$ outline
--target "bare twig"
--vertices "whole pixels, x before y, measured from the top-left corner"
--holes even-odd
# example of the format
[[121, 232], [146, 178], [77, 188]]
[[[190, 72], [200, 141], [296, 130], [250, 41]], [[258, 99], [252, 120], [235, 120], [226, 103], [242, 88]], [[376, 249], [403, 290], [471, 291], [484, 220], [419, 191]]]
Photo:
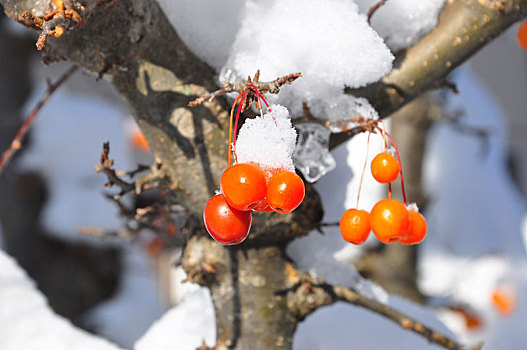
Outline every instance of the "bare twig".
[[202, 96], [190, 102], [189, 101], [189, 106], [194, 107], [206, 102], [211, 102], [215, 98], [221, 95], [232, 92], [241, 92], [247, 89], [248, 84], [251, 84], [255, 86], [261, 94], [268, 93], [277, 94], [279, 91], [281, 86], [287, 84], [291, 84], [293, 81], [302, 76], [301, 73], [290, 74], [276, 79], [270, 82], [259, 82], [259, 69], [252, 80], [249, 76], [248, 80], [238, 84], [233, 84], [229, 82], [223, 83], [221, 89]]
[[375, 12], [387, 2], [387, 0], [382, 0], [378, 2], [373, 6], [371, 6], [369, 10], [367, 16], [367, 20], [369, 24], [371, 22], [371, 18]]
[[55, 83], [49, 84], [46, 91], [40, 99], [27, 118], [15, 136], [12, 142], [6, 151], [5, 150], [0, 159], [0, 174], [5, 166], [16, 151], [22, 147], [22, 140], [26, 134], [29, 127], [41, 109], [44, 105], [49, 99], [56, 89], [62, 85], [78, 68], [77, 66], [73, 65], [67, 70], [63, 73]]
[[456, 350], [466, 349], [475, 350], [481, 349], [482, 343], [469, 348], [465, 347], [446, 336], [426, 326], [412, 317], [376, 300], [364, 296], [352, 289], [339, 286], [334, 286], [324, 282], [306, 274], [302, 274], [297, 276], [298, 281], [289, 289], [277, 292], [278, 295], [287, 296], [288, 300], [288, 305], [293, 315], [300, 320], [301, 320], [317, 309], [323, 306], [332, 304], [338, 301], [342, 301], [367, 309], [388, 319], [396, 323], [404, 329], [410, 330], [426, 339], [447, 349]]
[[113, 164], [113, 160], [109, 159], [110, 146], [108, 141], [103, 144], [103, 150], [101, 154], [100, 160], [100, 164], [95, 166], [95, 171], [104, 173], [108, 177], [108, 182], [103, 186], [107, 187], [111, 187], [115, 185], [119, 187], [121, 191], [113, 197], [117, 200], [121, 198], [125, 194], [134, 191], [136, 187], [134, 182], [128, 182], [123, 180], [117, 175], [116, 171], [112, 168]]

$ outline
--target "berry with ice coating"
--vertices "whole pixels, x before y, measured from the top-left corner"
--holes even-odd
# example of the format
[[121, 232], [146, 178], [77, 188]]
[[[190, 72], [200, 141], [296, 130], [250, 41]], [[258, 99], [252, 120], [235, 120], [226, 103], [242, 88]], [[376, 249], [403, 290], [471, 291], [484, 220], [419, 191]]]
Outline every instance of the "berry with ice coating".
[[378, 182], [383, 183], [390, 183], [396, 179], [401, 169], [399, 163], [394, 156], [387, 152], [382, 152], [377, 155], [371, 162], [371, 171], [373, 176]]
[[291, 212], [299, 206], [303, 200], [305, 195], [305, 186], [301, 178], [297, 174], [287, 171], [278, 174], [272, 177], [267, 186], [267, 193], [266, 198], [271, 208], [275, 211], [282, 214], [286, 214]]
[[250, 229], [252, 219], [250, 211], [240, 211], [233, 208], [226, 202], [222, 194], [218, 194], [210, 198], [205, 207], [203, 215], [205, 226], [210, 235], [219, 243], [225, 245], [231, 245], [238, 244], [244, 241], [248, 234]]
[[380, 242], [387, 244], [392, 243], [397, 241], [406, 234], [409, 224], [409, 218], [408, 211], [402, 203], [392, 199], [384, 199], [375, 204], [370, 213], [370, 219], [371, 229]]
[[343, 215], [340, 221], [340, 229], [342, 237], [348, 242], [358, 245], [364, 243], [368, 237], [371, 229], [370, 225], [369, 214], [366, 210], [348, 209]]
[[245, 211], [253, 209], [266, 197], [266, 179], [263, 173], [256, 167], [252, 165], [244, 163], [240, 163], [226, 169], [223, 174], [220, 180], [220, 187], [225, 199], [231, 207], [241, 211]]

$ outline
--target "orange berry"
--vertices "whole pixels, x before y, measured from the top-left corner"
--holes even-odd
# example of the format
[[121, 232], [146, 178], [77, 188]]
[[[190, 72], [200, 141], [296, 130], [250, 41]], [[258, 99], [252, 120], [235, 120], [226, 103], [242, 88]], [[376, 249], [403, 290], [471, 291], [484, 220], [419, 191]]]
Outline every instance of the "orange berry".
[[503, 316], [509, 316], [514, 311], [516, 302], [515, 292], [513, 288], [509, 287], [496, 287], [493, 291], [491, 296], [492, 304], [497, 311]]
[[140, 129], [136, 129], [131, 136], [131, 142], [134, 148], [148, 152], [150, 152], [150, 149], [147, 141], [144, 135], [141, 131]]
[[386, 152], [382, 152], [377, 155], [371, 162], [371, 171], [373, 176], [378, 182], [383, 183], [390, 183], [396, 179], [401, 169], [398, 161], [390, 153]]
[[305, 186], [301, 178], [297, 174], [287, 171], [286, 172], [282, 172], [272, 177], [267, 186], [267, 191], [266, 198], [270, 207], [276, 212], [284, 214], [290, 213], [300, 205], [305, 195]]
[[239, 211], [231, 207], [226, 201], [223, 195], [219, 194], [210, 198], [205, 207], [203, 217], [206, 229], [212, 237], [219, 243], [225, 245], [232, 245], [241, 243], [248, 235], [250, 228], [252, 219], [250, 211]]
[[361, 244], [365, 242], [369, 235], [371, 229], [369, 219], [369, 214], [367, 211], [355, 209], [347, 209], [343, 215], [340, 221], [340, 230], [343, 238], [348, 242], [355, 244]]
[[518, 43], [523, 49], [527, 50], [527, 20], [520, 25], [517, 36], [518, 42]]
[[375, 204], [375, 205], [372, 209], [370, 215], [370, 222], [371, 228], [378, 240], [386, 244], [392, 243], [397, 241], [407, 232], [409, 224], [409, 216], [406, 207], [401, 203], [392, 199], [384, 199]]
[[400, 238], [399, 242], [405, 245], [411, 245], [421, 243], [424, 239], [426, 235], [427, 229], [427, 225], [426, 220], [423, 215], [418, 212], [413, 210], [408, 211], [409, 220], [409, 224], [408, 229], [405, 235]]
[[230, 167], [225, 170], [220, 180], [220, 186], [226, 201], [234, 208], [238, 210], [245, 211], [255, 208], [261, 200], [265, 198], [266, 192], [266, 181], [262, 172], [257, 168], [249, 164], [241, 163]]

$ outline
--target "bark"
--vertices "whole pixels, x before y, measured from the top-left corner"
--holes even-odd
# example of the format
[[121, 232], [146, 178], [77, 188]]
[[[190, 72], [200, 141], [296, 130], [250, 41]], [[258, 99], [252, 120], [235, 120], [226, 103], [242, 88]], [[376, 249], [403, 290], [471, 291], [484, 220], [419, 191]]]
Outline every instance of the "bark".
[[[217, 187], [219, 176], [226, 166], [228, 106], [222, 97], [192, 109], [186, 108], [189, 101], [216, 89], [214, 72], [187, 49], [154, 0], [85, 0], [84, 10], [79, 10], [82, 20], [72, 24], [61, 38], [48, 38], [44, 53], [47, 61], [66, 59], [100, 75], [109, 74], [115, 87], [130, 106], [154, 153], [163, 173], [170, 178], [174, 192], [174, 201], [184, 204], [195, 218], [200, 218], [205, 203]], [[255, 215], [253, 229], [247, 242], [235, 248], [222, 247], [209, 239], [201, 226], [187, 244], [183, 264], [191, 280], [210, 287], [216, 312], [218, 339], [218, 348], [227, 347], [234, 349], [289, 349], [298, 320], [290, 305], [275, 293], [292, 283], [283, 250], [288, 241], [308, 232], [318, 224], [323, 212], [318, 197], [311, 188], [303, 206], [293, 214], [281, 216]], [[475, 1], [454, 1], [442, 17], [440, 27], [407, 52], [400, 66], [381, 82], [355, 93], [368, 97], [382, 116], [386, 116], [427, 89], [438, 86], [448, 73], [489, 40], [524, 15], [527, 0], [493, 2]], [[9, 16], [35, 28], [35, 23], [21, 17], [23, 10], [30, 10], [38, 5], [37, 12], [50, 8], [51, 1], [26, 0], [22, 2], [11, 0], [0, 0]], [[350, 134], [333, 137], [333, 145], [346, 141]]]

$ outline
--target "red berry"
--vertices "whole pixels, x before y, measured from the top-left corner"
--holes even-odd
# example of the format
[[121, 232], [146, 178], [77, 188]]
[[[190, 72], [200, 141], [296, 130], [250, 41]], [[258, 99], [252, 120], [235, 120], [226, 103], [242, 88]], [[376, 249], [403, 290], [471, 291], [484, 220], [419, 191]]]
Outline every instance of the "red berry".
[[373, 177], [380, 183], [390, 183], [396, 179], [401, 169], [398, 161], [389, 152], [384, 152], [379, 154], [372, 160], [371, 165], [371, 169]]
[[365, 242], [369, 235], [371, 229], [369, 219], [369, 214], [367, 211], [355, 209], [348, 209], [343, 215], [340, 221], [340, 230], [343, 238], [348, 242], [355, 244], [361, 244]]
[[518, 43], [523, 49], [527, 50], [527, 20], [520, 25], [517, 36], [518, 42]]
[[245, 211], [250, 210], [256, 207], [260, 201], [264, 199], [266, 194], [266, 180], [264, 174], [257, 168], [249, 164], [241, 163], [230, 167], [225, 170], [220, 180], [220, 186], [226, 201], [234, 208], [238, 210]]
[[392, 243], [398, 240], [407, 233], [409, 222], [409, 216], [406, 207], [401, 203], [392, 199], [384, 199], [375, 204], [375, 205], [372, 209], [370, 215], [370, 224], [373, 231], [378, 240], [386, 244]]
[[249, 232], [252, 218], [250, 211], [240, 211], [233, 208], [227, 203], [223, 195], [219, 194], [210, 198], [205, 207], [203, 217], [206, 229], [212, 237], [219, 243], [226, 245], [232, 245], [241, 243], [247, 236]]
[[271, 208], [278, 213], [286, 214], [291, 212], [299, 206], [303, 200], [305, 193], [305, 187], [301, 178], [297, 174], [287, 171], [286, 172], [282, 172], [272, 177], [267, 186], [267, 193], [266, 198]]
[[411, 245], [421, 243], [424, 239], [426, 235], [427, 229], [427, 224], [425, 219], [423, 215], [418, 212], [413, 210], [408, 210], [409, 220], [409, 224], [407, 232], [399, 241], [401, 243], [407, 245]]

